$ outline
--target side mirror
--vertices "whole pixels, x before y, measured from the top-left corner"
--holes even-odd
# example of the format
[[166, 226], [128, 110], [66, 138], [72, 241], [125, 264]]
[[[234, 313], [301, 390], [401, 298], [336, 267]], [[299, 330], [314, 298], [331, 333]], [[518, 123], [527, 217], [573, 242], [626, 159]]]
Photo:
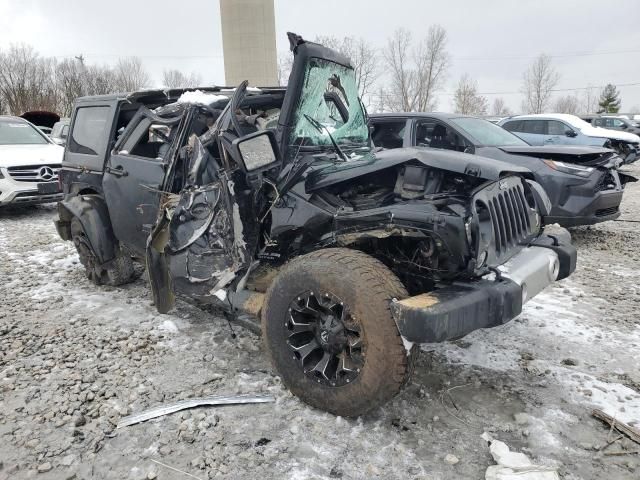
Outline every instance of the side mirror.
[[625, 124], [623, 123], [620, 127], [620, 128], [625, 129], [629, 128], [628, 127], [627, 124]]
[[577, 132], [576, 132], [573, 130], [569, 129], [565, 131], [565, 135], [568, 137], [572, 138], [577, 136]]
[[273, 132], [269, 130], [263, 130], [233, 140], [232, 147], [236, 154], [236, 158], [240, 159], [242, 166], [247, 173], [252, 173], [257, 171], [266, 170], [278, 164], [280, 160], [278, 146]]

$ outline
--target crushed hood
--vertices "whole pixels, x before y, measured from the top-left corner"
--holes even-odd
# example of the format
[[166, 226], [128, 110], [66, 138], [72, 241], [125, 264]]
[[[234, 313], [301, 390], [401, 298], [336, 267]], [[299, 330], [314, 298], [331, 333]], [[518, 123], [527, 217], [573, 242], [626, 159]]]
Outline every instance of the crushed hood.
[[496, 180], [506, 173], [520, 173], [525, 174], [532, 173], [529, 169], [501, 161], [480, 156], [451, 151], [412, 147], [386, 150], [375, 153], [371, 153], [359, 159], [346, 162], [336, 163], [314, 169], [307, 178], [306, 188], [308, 192], [364, 175], [408, 162], [417, 161], [429, 167], [460, 174], [465, 174], [490, 181]]
[[612, 150], [600, 147], [580, 146], [564, 146], [508, 146], [498, 147], [498, 149], [509, 154], [519, 155], [544, 159], [548, 159], [561, 161], [569, 163], [575, 163], [593, 165], [604, 165], [618, 155]]

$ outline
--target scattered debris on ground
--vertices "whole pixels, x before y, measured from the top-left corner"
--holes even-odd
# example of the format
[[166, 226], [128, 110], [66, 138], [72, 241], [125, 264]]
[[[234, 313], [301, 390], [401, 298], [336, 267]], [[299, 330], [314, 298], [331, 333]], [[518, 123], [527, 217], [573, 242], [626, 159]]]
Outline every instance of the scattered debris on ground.
[[488, 466], [485, 476], [485, 480], [560, 480], [556, 470], [557, 469], [533, 464], [526, 454], [511, 451], [505, 443], [494, 439], [486, 432], [481, 436], [489, 445], [489, 449], [492, 456], [497, 465]]
[[233, 405], [245, 404], [266, 403], [274, 402], [275, 398], [271, 396], [259, 395], [238, 395], [224, 396], [216, 395], [202, 398], [196, 398], [180, 401], [173, 404], [160, 406], [135, 414], [122, 418], [116, 428], [120, 428], [137, 424], [155, 418], [185, 410], [202, 406], [210, 406]]

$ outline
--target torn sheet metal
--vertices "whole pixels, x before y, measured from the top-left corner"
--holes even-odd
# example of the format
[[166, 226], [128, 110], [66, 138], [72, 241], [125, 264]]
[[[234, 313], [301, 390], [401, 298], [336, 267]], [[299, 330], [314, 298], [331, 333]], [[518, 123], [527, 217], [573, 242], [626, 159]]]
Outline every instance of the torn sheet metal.
[[211, 396], [184, 400], [168, 405], [153, 408], [143, 412], [125, 417], [118, 423], [117, 428], [129, 426], [162, 416], [170, 414], [187, 409], [203, 406], [213, 406], [243, 404], [268, 403], [275, 402], [275, 398], [267, 395], [232, 395], [228, 396]]
[[498, 465], [489, 466], [486, 471], [485, 476], [485, 480], [559, 480], [560, 478], [555, 468], [537, 465], [534, 465], [526, 455], [522, 453], [510, 451], [509, 447], [503, 442], [493, 439], [486, 431], [481, 437], [490, 444], [490, 452]]

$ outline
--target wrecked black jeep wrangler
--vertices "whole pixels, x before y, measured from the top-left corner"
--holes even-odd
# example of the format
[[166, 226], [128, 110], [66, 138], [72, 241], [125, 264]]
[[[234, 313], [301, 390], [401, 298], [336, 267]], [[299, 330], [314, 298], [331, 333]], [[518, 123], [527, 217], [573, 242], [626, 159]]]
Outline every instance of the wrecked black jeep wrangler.
[[175, 295], [203, 304], [221, 306], [229, 316], [249, 313], [261, 318], [264, 343], [280, 376], [292, 392], [311, 405], [344, 416], [357, 416], [385, 403], [399, 391], [412, 370], [417, 343], [439, 342], [464, 336], [475, 329], [501, 325], [520, 314], [523, 303], [576, 268], [576, 251], [572, 246], [542, 233], [545, 215], [549, 213], [549, 200], [528, 169], [463, 153], [413, 148], [379, 151], [371, 145], [366, 114], [358, 96], [354, 70], [348, 59], [332, 50], [288, 34], [295, 60], [287, 88], [214, 88], [194, 91], [175, 90], [80, 98], [76, 103], [61, 176], [65, 194], [56, 223], [61, 238], [73, 241], [89, 278], [97, 284], [119, 285], [133, 279], [133, 260], [145, 264], [155, 303], [161, 313], [172, 309]]

